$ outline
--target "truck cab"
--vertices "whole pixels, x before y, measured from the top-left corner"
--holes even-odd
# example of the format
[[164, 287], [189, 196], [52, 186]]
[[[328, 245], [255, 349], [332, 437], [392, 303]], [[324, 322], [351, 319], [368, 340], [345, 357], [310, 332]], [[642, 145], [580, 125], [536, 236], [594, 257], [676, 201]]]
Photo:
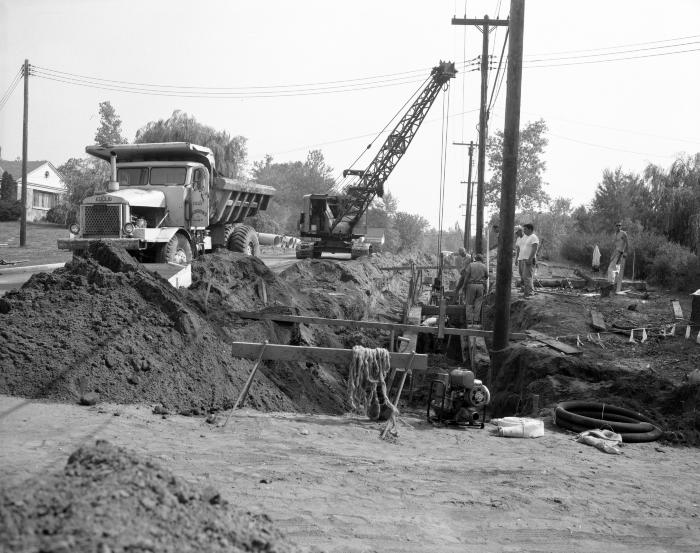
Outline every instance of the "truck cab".
[[71, 239], [58, 241], [59, 249], [85, 250], [91, 241], [102, 240], [121, 245], [145, 261], [187, 263], [195, 256], [219, 246], [255, 255], [259, 250], [256, 233], [251, 227], [241, 224], [244, 218], [255, 215], [260, 209], [266, 209], [274, 188], [240, 180], [221, 177], [216, 173], [214, 156], [209, 148], [182, 142], [172, 143], [132, 144], [87, 147], [86, 152], [111, 163], [111, 177], [106, 189], [87, 198], [80, 205], [77, 224], [71, 225]]

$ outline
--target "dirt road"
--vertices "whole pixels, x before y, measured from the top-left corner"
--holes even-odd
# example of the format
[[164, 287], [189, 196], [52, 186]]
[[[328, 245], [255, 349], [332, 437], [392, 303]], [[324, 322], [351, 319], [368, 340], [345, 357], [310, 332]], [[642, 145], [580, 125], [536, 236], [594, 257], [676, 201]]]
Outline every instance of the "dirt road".
[[389, 552], [540, 551], [544, 552], [579, 551], [633, 552], [696, 551], [700, 538], [698, 497], [700, 464], [696, 449], [675, 447], [655, 443], [626, 445], [617, 457], [577, 443], [548, 423], [544, 438], [527, 440], [499, 438], [485, 430], [462, 430], [430, 427], [417, 416], [405, 417], [396, 444], [378, 440], [380, 426], [363, 418], [237, 411], [224, 429], [216, 429], [199, 418], [175, 416], [164, 419], [151, 413], [150, 406], [99, 405], [94, 407], [38, 402], [0, 395], [1, 486], [16, 485], [35, 475], [62, 469], [69, 454], [81, 444], [100, 438], [139, 451], [194, 483], [206, 482], [218, 488], [226, 499], [253, 512], [264, 512], [297, 543], [336, 553]]

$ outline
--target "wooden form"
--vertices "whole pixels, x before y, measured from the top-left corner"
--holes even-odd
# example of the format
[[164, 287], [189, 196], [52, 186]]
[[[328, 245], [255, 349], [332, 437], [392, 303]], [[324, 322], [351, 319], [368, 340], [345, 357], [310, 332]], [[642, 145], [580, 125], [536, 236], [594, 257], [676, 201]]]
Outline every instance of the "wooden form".
[[671, 300], [671, 304], [673, 311], [675, 320], [676, 319], [684, 319], [684, 316], [682, 308], [679, 300]]
[[607, 330], [607, 326], [605, 322], [604, 317], [600, 312], [595, 309], [591, 309], [591, 325], [595, 330], [599, 331], [603, 331]]
[[579, 348], [569, 345], [543, 333], [532, 330], [526, 330], [525, 334], [538, 341], [563, 353], [570, 355], [580, 354], [583, 352]]
[[[281, 361], [289, 361], [327, 363], [349, 365], [353, 357], [353, 351], [349, 349], [333, 348], [325, 348], [306, 346], [296, 346], [268, 344], [261, 353], [261, 343], [236, 342], [232, 344], [231, 354], [236, 357], [256, 359], [260, 356], [262, 360]], [[390, 353], [390, 368], [407, 368], [413, 356], [412, 369], [418, 371], [427, 371], [428, 356], [423, 354], [399, 353]]]
[[[434, 327], [406, 324], [402, 324], [374, 321], [360, 321], [291, 315], [271, 313], [240, 311], [238, 315], [243, 318], [279, 322], [326, 325], [331, 326], [343, 326], [359, 328], [373, 328], [382, 330], [409, 333], [438, 334], [438, 327]], [[443, 330], [445, 335], [491, 337], [492, 332], [487, 330], [467, 328], [467, 329], [445, 327]], [[523, 333], [511, 333], [510, 338], [516, 340], [527, 339], [527, 335]], [[447, 314], [449, 315], [450, 307], [464, 307], [462, 306], [447, 306]], [[435, 306], [436, 310], [435, 315], [439, 314], [439, 308]], [[425, 305], [422, 312], [425, 314]]]

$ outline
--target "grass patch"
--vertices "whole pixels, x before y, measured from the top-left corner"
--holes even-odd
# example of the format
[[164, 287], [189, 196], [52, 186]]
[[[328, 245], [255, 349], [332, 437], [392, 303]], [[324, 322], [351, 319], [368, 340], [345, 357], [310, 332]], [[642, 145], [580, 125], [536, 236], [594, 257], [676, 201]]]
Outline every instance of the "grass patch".
[[62, 238], [68, 238], [69, 232], [61, 225], [38, 223], [26, 223], [26, 247], [20, 247], [20, 221], [11, 222], [0, 222], [0, 259], [7, 263], [12, 262], [20, 262], [12, 266], [22, 266], [68, 262], [72, 257], [72, 252], [57, 249], [57, 239]]

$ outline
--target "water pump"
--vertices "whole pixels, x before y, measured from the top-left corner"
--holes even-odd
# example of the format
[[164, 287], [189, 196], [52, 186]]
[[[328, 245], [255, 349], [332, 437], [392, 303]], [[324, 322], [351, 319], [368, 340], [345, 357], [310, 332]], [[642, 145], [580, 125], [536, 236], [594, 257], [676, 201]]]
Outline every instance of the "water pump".
[[440, 373], [431, 381], [428, 398], [427, 415], [428, 422], [438, 422], [463, 426], [475, 426], [480, 428], [484, 427], [485, 406], [490, 402], [490, 393], [487, 387], [479, 380], [474, 378], [473, 371], [457, 368], [448, 373]]

